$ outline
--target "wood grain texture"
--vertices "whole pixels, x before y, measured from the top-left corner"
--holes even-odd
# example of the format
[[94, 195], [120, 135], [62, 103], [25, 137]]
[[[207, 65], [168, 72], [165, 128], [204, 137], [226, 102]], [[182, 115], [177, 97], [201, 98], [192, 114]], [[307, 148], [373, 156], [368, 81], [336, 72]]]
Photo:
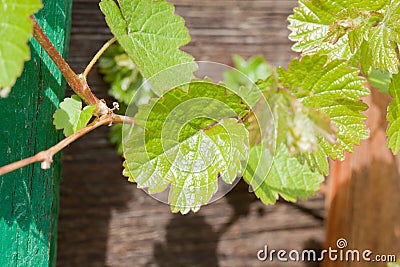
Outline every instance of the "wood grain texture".
[[[40, 163], [29, 166], [0, 177], [0, 266], [54, 266], [56, 257], [55, 251], [56, 243], [60, 170], [61, 158], [59, 154], [54, 159], [51, 169], [44, 171], [40, 168]], [[52, 122], [52, 115], [64, 94], [65, 84], [60, 73], [50, 59], [35, 41], [31, 41], [32, 60], [26, 63], [24, 73], [18, 80], [9, 97], [5, 99], [0, 99], [0, 138], [1, 142], [0, 151], [0, 166], [32, 155], [55, 144], [61, 136], [56, 132]], [[71, 0], [43, 1], [45, 7], [36, 16], [39, 22], [62, 55], [66, 55], [70, 25]]]
[[[323, 224], [324, 208], [323, 198], [318, 196], [306, 202], [302, 201], [295, 205], [281, 202], [274, 206], [265, 206], [250, 193], [244, 183], [239, 184], [227, 197], [201, 209], [199, 213], [183, 216], [171, 213], [169, 207], [153, 199], [121, 176], [122, 160], [108, 143], [107, 137], [108, 129], [104, 127], [88, 135], [65, 150], [63, 161], [63, 178], [61, 184], [61, 205], [60, 209], [58, 266], [139, 266], [178, 267], [200, 266], [209, 267], [224, 266], [228, 267], [275, 266], [305, 266], [304, 263], [259, 262], [255, 254], [267, 244], [274, 249], [318, 248], [324, 236]], [[237, 1], [231, 0], [213, 1], [175, 0], [176, 12], [185, 18], [192, 37], [192, 42], [184, 48], [199, 60], [209, 60], [232, 65], [231, 55], [236, 53], [246, 57], [262, 53], [272, 64], [286, 66], [290, 59], [296, 55], [290, 51], [291, 42], [287, 38], [288, 34], [286, 17], [291, 13], [297, 1], [253, 0]], [[82, 71], [93, 55], [111, 35], [98, 8], [98, 0], [75, 0], [73, 7], [73, 20], [70, 51], [70, 61], [75, 70]], [[107, 87], [95, 68], [89, 77], [89, 82], [99, 97], [108, 99], [106, 92]]]
[[[327, 222], [327, 238], [325, 246], [335, 247], [336, 241], [340, 238], [346, 238], [349, 248], [356, 248], [362, 251], [367, 249], [373, 252], [371, 259], [378, 255], [396, 255], [398, 260], [400, 256], [400, 215], [399, 211], [400, 203], [400, 156], [393, 156], [392, 152], [387, 148], [387, 141], [386, 132], [387, 124], [386, 119], [387, 107], [391, 100], [389, 95], [381, 93], [372, 88], [372, 95], [365, 100], [369, 107], [367, 113], [367, 126], [370, 130], [370, 138], [362, 142], [360, 146], [355, 149], [354, 153], [346, 155], [346, 160], [342, 162], [332, 162], [328, 197], [327, 202], [330, 207]], [[366, 262], [326, 262], [323, 266], [356, 267], [366, 266]], [[387, 266], [386, 262], [370, 262], [367, 266]]]

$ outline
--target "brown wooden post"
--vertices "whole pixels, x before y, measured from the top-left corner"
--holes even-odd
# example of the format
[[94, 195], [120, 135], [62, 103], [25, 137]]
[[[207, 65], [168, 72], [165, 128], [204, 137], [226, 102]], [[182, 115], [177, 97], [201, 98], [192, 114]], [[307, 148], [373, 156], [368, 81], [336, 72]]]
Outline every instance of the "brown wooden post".
[[[361, 146], [356, 147], [354, 154], [347, 154], [344, 162], [332, 162], [327, 197], [328, 216], [326, 223], [326, 248], [331, 247], [336, 250], [336, 243], [339, 238], [345, 238], [348, 244], [346, 249], [357, 249], [361, 251], [368, 249], [372, 251], [371, 260], [378, 254], [395, 254], [400, 260], [400, 165], [399, 156], [393, 156], [392, 152], [387, 148], [387, 140], [385, 132], [387, 126], [386, 119], [387, 107], [390, 102], [390, 97], [386, 94], [381, 93], [376, 90], [372, 90], [372, 95], [365, 100], [369, 106], [369, 110], [365, 113], [368, 117], [367, 126], [370, 130], [370, 138], [362, 142]], [[362, 261], [358, 262], [332, 261], [326, 260], [324, 266], [347, 267], [352, 266], [387, 266], [387, 263], [378, 262], [368, 263]]]

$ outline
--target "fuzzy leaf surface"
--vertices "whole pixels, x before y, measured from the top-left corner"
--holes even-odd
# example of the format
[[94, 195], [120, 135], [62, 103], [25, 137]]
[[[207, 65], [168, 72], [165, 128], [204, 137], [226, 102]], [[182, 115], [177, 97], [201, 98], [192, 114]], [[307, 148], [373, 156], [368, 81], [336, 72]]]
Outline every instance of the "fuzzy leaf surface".
[[[164, 191], [170, 185], [168, 201], [173, 212], [187, 213], [191, 210], [197, 212], [202, 205], [207, 204], [218, 189], [218, 179], [222, 178], [228, 184], [232, 183], [242, 172], [242, 161], [246, 161], [248, 150], [247, 140], [248, 133], [243, 124], [238, 124], [235, 119], [225, 119], [222, 123], [205, 130], [200, 130], [186, 139], [178, 142], [161, 153], [156, 155], [146, 152], [145, 136], [140, 134], [132, 137], [127, 143], [124, 155], [126, 159], [124, 163], [125, 168], [124, 173], [128, 176], [130, 181], [137, 183], [138, 188], [148, 188], [149, 193], [154, 194]], [[162, 140], [153, 140], [156, 145], [163, 146]]]

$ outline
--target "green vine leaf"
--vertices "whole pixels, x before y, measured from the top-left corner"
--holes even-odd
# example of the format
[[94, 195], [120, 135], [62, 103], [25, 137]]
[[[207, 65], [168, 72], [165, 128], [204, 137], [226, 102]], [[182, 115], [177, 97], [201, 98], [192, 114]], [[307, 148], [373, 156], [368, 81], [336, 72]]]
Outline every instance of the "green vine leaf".
[[148, 188], [149, 193], [154, 194], [164, 191], [170, 184], [169, 201], [174, 212], [186, 213], [191, 210], [196, 211], [204, 204], [208, 202], [217, 189], [218, 178], [221, 177], [227, 184], [232, 183], [242, 170], [242, 162], [247, 159], [248, 139], [248, 132], [243, 124], [238, 120], [247, 110], [240, 97], [227, 94], [226, 89], [221, 85], [213, 84], [208, 81], [192, 81], [187, 92], [178, 88], [166, 92], [163, 97], [151, 100], [149, 104], [141, 106], [135, 118], [136, 123], [146, 130], [141, 134], [127, 135], [125, 144], [124, 157], [126, 157], [124, 174], [129, 177], [129, 181], [136, 182], [139, 188]]
[[320, 6], [320, 4], [313, 0], [299, 0], [299, 7], [294, 9], [294, 14], [288, 17], [290, 23], [289, 28], [292, 31], [288, 38], [297, 43], [291, 48], [295, 51], [306, 53], [314, 53], [319, 51], [332, 54], [332, 57], [348, 57], [349, 51], [345, 46], [346, 40], [342, 41], [343, 37], [334, 44], [324, 41], [330, 30], [330, 25], [334, 24], [336, 20], [334, 16], [328, 11]]
[[[273, 89], [275, 82], [264, 84], [267, 86], [265, 96], [268, 103], [258, 102], [253, 110], [252, 116], [249, 120], [250, 139], [251, 143], [256, 146], [262, 143], [264, 149], [268, 149], [272, 155], [280, 145], [284, 145], [291, 158], [297, 159], [298, 162], [310, 171], [318, 173], [323, 176], [329, 174], [329, 166], [326, 153], [320, 144], [321, 139], [325, 139], [328, 142], [335, 143], [336, 139], [336, 130], [329, 116], [323, 112], [315, 108], [305, 106], [286, 89], [282, 88]], [[272, 113], [260, 113], [259, 110], [267, 110], [266, 104], [271, 108]], [[260, 162], [260, 163], [268, 166], [269, 162]], [[257, 119], [252, 118], [256, 114]]]
[[77, 132], [86, 126], [91, 118], [92, 114], [96, 107], [95, 105], [91, 106], [87, 106], [82, 109], [82, 101], [78, 96], [74, 95], [69, 98], [65, 98], [63, 102], [60, 103], [60, 109], [56, 110], [53, 116], [54, 119], [53, 124], [55, 125], [57, 130], [63, 129], [64, 136], [69, 136]]
[[393, 150], [394, 155], [398, 153], [400, 149], [400, 91], [400, 74], [392, 75], [392, 80], [389, 88], [389, 92], [393, 99], [392, 103], [389, 105], [388, 110], [387, 121], [388, 119], [389, 125], [387, 130], [388, 142], [388, 147]]
[[306, 107], [314, 109], [325, 114], [332, 122], [336, 130], [336, 137], [337, 141], [333, 143], [324, 136], [319, 136], [319, 143], [330, 157], [334, 159], [344, 159], [343, 151], [348, 151], [353, 152], [353, 145], [359, 145], [361, 140], [368, 137], [368, 133], [365, 127], [364, 120], [367, 118], [361, 113], [367, 109], [367, 105], [358, 98], [368, 95], [369, 91], [365, 86], [365, 79], [358, 76], [359, 72], [357, 69], [346, 66], [346, 61], [342, 60], [335, 60], [328, 62], [327, 56], [316, 55], [312, 56], [305, 56], [301, 60], [295, 59], [290, 63], [287, 72], [282, 67], [277, 70], [279, 77], [281, 86], [287, 89], [292, 94]]
[[31, 15], [37, 11], [43, 6], [40, 0], [23, 0], [19, 1], [11, 0], [3, 0], [0, 6], [0, 22], [1, 26], [0, 35], [0, 97], [6, 97], [10, 91], [16, 80], [22, 73], [24, 62], [30, 59], [30, 52], [27, 43], [32, 34], [33, 24], [29, 17]]
[[312, 171], [307, 164], [301, 163], [296, 156], [291, 155], [284, 144], [279, 145], [275, 155], [263, 144], [251, 148], [249, 155], [248, 165], [243, 179], [251, 186], [256, 196], [265, 204], [274, 204], [280, 195], [286, 200], [294, 202], [299, 198], [304, 199], [311, 195], [315, 194], [324, 178], [322, 174], [316, 171]]
[[400, 29], [398, 21], [400, 17], [400, 3], [394, 0], [368, 1], [352, 1], [344, 0], [340, 1], [316, 0], [299, 0], [299, 8], [295, 8], [293, 15], [289, 16], [290, 23], [289, 28], [292, 32], [288, 38], [297, 43], [293, 46], [293, 50], [307, 54], [323, 53], [328, 55], [332, 59], [345, 59], [350, 60], [354, 66], [361, 67], [364, 73], [369, 73], [370, 68], [382, 70], [386, 69], [391, 73], [397, 73], [400, 63], [399, 56], [396, 50], [400, 42]]
[[[174, 14], [174, 6], [166, 1], [142, 0], [118, 0], [118, 4], [113, 0], [101, 0], [100, 7], [106, 17], [106, 21], [112, 32], [118, 41], [134, 62], [145, 78], [149, 79], [155, 75], [163, 71], [168, 69], [167, 74], [162, 75], [158, 78], [152, 79], [150, 81], [156, 91], [161, 94], [164, 91], [171, 88], [171, 85], [180, 84], [190, 81], [197, 66], [193, 61], [193, 57], [178, 48], [186, 44], [191, 40], [182, 18]], [[181, 65], [177, 68], [169, 68], [177, 65]]]

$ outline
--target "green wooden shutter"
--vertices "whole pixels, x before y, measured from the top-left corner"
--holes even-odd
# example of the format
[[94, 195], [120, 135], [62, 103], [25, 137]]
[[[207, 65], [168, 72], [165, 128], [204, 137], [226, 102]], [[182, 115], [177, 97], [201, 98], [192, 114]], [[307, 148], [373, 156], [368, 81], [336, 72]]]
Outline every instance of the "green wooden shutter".
[[[59, 154], [54, 159], [51, 169], [47, 170], [42, 170], [39, 163], [34, 164], [0, 177], [0, 266], [54, 266], [56, 258], [56, 245], [60, 171], [61, 163]], [[0, 99], [0, 166], [30, 156], [55, 144], [61, 137], [52, 124], [52, 116], [64, 94], [65, 88], [65, 82], [55, 65], [35, 40], [31, 40], [30, 45], [32, 57], [30, 61], [25, 64], [25, 70], [17, 82], [8, 98]], [[69, 40], [71, 9], [72, 0], [43, 0], [44, 7], [36, 16], [38, 21], [61, 54], [66, 55]]]

